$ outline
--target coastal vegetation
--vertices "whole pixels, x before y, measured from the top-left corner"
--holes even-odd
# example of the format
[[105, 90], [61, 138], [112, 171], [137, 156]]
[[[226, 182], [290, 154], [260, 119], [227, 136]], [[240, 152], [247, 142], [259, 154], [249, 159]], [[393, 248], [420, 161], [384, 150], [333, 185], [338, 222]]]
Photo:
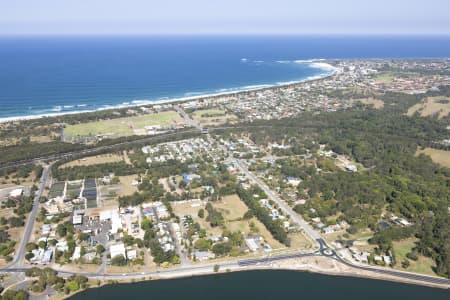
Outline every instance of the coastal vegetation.
[[[353, 233], [369, 228], [376, 234], [369, 240], [384, 252], [391, 251], [395, 257], [395, 248], [393, 242], [412, 237], [418, 238], [407, 260], [420, 255], [433, 258], [435, 265], [434, 270], [437, 274], [450, 277], [450, 217], [448, 213], [450, 189], [449, 185], [450, 169], [438, 165], [425, 155], [416, 155], [417, 147], [433, 147], [448, 136], [445, 120], [435, 118], [405, 115], [405, 111], [420, 100], [420, 96], [403, 94], [397, 98], [395, 94], [388, 94], [384, 96], [385, 108], [377, 110], [369, 109], [346, 111], [316, 115], [303, 114], [300, 118], [293, 118], [270, 121], [270, 127], [257, 127], [253, 125], [269, 125], [267, 121], [254, 122], [246, 130], [255, 143], [264, 145], [289, 141], [291, 146], [287, 151], [293, 154], [302, 154], [317, 150], [318, 144], [322, 144], [337, 154], [349, 156], [364, 167], [364, 170], [355, 173], [330, 169], [326, 172], [319, 172], [307, 165], [298, 165], [296, 169], [291, 170], [286, 174], [298, 176], [302, 181], [297, 188], [300, 195], [304, 195], [308, 200], [305, 205], [297, 205], [294, 209], [308, 220], [315, 217], [326, 218], [335, 217], [337, 222], [346, 221], [349, 225], [348, 232]], [[378, 224], [389, 212], [407, 219], [412, 225], [408, 227], [395, 227], [384, 229]]]

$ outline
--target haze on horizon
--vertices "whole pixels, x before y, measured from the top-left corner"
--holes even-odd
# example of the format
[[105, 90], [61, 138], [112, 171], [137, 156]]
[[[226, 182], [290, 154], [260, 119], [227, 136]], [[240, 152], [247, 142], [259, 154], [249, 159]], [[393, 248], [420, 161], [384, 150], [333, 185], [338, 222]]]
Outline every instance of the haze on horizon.
[[450, 34], [450, 1], [446, 0], [381, 0], [373, 1], [349, 0], [318, 0], [312, 1], [284, 0], [231, 0], [223, 1], [199, 0], [171, 0], [159, 1], [137, 0], [88, 0], [14, 0], [0, 2], [0, 35], [91, 34], [308, 34], [439, 34], [446, 35]]

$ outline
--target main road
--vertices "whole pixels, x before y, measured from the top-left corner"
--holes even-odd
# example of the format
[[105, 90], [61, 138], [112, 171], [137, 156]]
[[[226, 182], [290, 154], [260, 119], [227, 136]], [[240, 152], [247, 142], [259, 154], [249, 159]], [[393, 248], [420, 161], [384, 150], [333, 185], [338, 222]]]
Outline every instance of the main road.
[[[212, 273], [217, 264], [221, 269], [240, 270], [253, 269], [258, 266], [265, 267], [276, 261], [316, 256], [328, 257], [353, 268], [421, 282], [450, 286], [450, 281], [445, 278], [435, 277], [399, 271], [390, 269], [356, 265], [338, 256], [334, 250], [328, 246], [320, 234], [316, 231], [287, 205], [285, 202], [264, 183], [248, 170], [241, 160], [235, 159], [229, 156], [240, 170], [244, 174], [261, 188], [267, 195], [272, 200], [290, 217], [290, 219], [303, 229], [308, 236], [319, 244], [320, 248], [318, 251], [306, 253], [299, 253], [281, 254], [257, 258], [239, 260], [222, 263], [212, 263], [200, 265], [185, 265], [172, 269], [138, 273], [110, 274], [104, 274], [102, 270], [95, 273], [85, 273], [57, 270], [61, 276], [67, 276], [78, 274], [97, 279], [110, 279], [114, 280], [127, 279], [140, 279], [148, 277], [171, 278], [176, 277], [189, 276]], [[12, 263], [7, 267], [0, 269], [0, 272], [11, 273], [16, 275], [23, 274], [30, 266], [23, 266], [23, 262], [26, 251], [26, 245], [30, 239], [39, 207], [39, 201], [50, 174], [51, 165], [45, 167], [41, 176], [39, 188], [36, 192], [33, 201], [33, 207], [28, 219], [25, 229], [23, 238], [20, 243], [19, 248]], [[62, 157], [69, 157], [75, 154], [67, 153]], [[81, 151], [82, 155], [96, 149], [91, 149], [85, 152]], [[165, 137], [177, 134], [177, 132], [163, 136]], [[192, 125], [200, 126], [193, 121]], [[189, 118], [188, 114], [181, 114], [184, 116]], [[190, 131], [198, 133], [198, 129]], [[148, 141], [156, 139], [145, 139]], [[158, 137], [157, 140], [163, 137]]]
[[233, 159], [236, 165], [240, 170], [244, 174], [261, 188], [271, 200], [273, 200], [288, 216], [289, 214], [290, 219], [303, 229], [305, 233], [315, 241], [322, 239], [319, 233], [315, 230], [295, 212], [275, 193], [263, 182], [252, 173], [246, 167], [241, 160], [237, 159]]
[[44, 166], [41, 177], [38, 190], [35, 193], [32, 204], [32, 208], [25, 226], [24, 233], [22, 238], [18, 249], [14, 259], [9, 267], [18, 267], [22, 266], [23, 261], [26, 251], [26, 246], [31, 236], [35, 221], [39, 208], [39, 201], [45, 188], [47, 182], [50, 174], [51, 166], [52, 165]]

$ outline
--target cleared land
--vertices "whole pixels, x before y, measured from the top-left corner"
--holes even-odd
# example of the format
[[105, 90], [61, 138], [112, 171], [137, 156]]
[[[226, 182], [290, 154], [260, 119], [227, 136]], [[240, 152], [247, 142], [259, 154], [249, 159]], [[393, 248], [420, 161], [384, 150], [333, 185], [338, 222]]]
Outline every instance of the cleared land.
[[118, 197], [130, 195], [136, 192], [137, 192], [137, 186], [133, 185], [132, 182], [139, 179], [137, 175], [129, 175], [127, 176], [120, 176], [118, 177], [120, 182], [119, 187], [116, 192]]
[[[432, 269], [435, 265], [432, 259], [424, 256], [419, 256], [417, 261], [407, 259], [406, 254], [410, 252], [415, 245], [416, 239], [414, 238], [410, 238], [404, 240], [398, 241], [394, 241], [393, 245], [396, 257], [397, 264], [395, 266], [396, 269], [405, 270], [412, 272], [426, 274], [431, 275], [435, 275]], [[401, 262], [405, 260], [409, 260], [410, 266], [405, 269], [401, 266]]]
[[355, 102], [359, 102], [364, 104], [373, 106], [373, 108], [378, 109], [380, 109], [384, 107], [384, 103], [383, 101], [379, 99], [369, 98], [365, 98], [361, 99], [356, 99]]
[[122, 155], [113, 154], [109, 153], [110, 154], [106, 154], [88, 157], [72, 161], [64, 164], [59, 167], [60, 168], [79, 166], [85, 166], [99, 164], [112, 163], [117, 162], [124, 161], [124, 156]]
[[428, 97], [420, 102], [409, 108], [407, 114], [410, 116], [417, 112], [422, 116], [427, 116], [436, 115], [440, 118], [447, 116], [450, 112], [450, 97], [437, 96], [439, 97]]
[[416, 155], [423, 154], [430, 156], [431, 158], [434, 162], [446, 167], [450, 167], [450, 151], [436, 149], [430, 148], [426, 148], [421, 150], [422, 149], [417, 150]]
[[227, 123], [225, 122], [237, 120], [236, 116], [229, 114], [224, 110], [216, 109], [206, 109], [204, 110], [198, 110], [194, 112], [193, 113], [193, 119], [197, 122], [205, 125], [220, 124]]
[[396, 77], [394, 73], [392, 72], [385, 72], [377, 74], [374, 78], [377, 82], [388, 83], [390, 82]]
[[158, 125], [162, 126], [179, 125], [183, 123], [183, 120], [176, 111], [167, 111], [154, 114], [106, 120], [73, 125], [67, 125], [64, 130], [64, 134], [69, 137], [102, 135], [119, 136], [127, 136], [136, 134], [136, 131], [142, 131], [145, 126]]
[[[221, 201], [215, 202], [211, 202], [214, 208], [221, 212], [225, 220], [224, 226], [231, 231], [239, 231], [246, 235], [254, 235], [258, 234], [262, 236], [267, 243], [274, 249], [285, 248], [285, 246], [275, 240], [265, 226], [255, 218], [247, 220], [242, 219], [243, 215], [247, 212], [248, 208], [239, 198], [237, 195], [225, 196]], [[201, 227], [207, 231], [207, 233], [214, 235], [222, 235], [223, 229], [219, 227], [211, 227], [209, 223], [205, 219], [207, 218], [199, 218], [197, 214], [199, 210], [205, 206], [195, 206], [193, 207], [191, 203], [184, 203], [182, 204], [174, 204], [173, 207], [175, 214], [181, 217], [185, 215], [191, 215], [194, 221], [199, 223]]]
[[412, 72], [401, 72], [391, 71], [387, 71], [385, 72], [381, 72], [374, 76], [373, 79], [378, 82], [383, 83], [389, 83], [399, 78], [411, 78], [416, 76], [419, 74]]

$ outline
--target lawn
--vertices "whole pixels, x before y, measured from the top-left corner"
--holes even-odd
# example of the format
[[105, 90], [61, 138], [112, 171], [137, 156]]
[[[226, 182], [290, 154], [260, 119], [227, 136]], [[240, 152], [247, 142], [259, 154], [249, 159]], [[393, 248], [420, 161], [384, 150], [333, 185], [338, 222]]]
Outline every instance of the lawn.
[[419, 256], [419, 259], [417, 261], [409, 260], [410, 265], [406, 270], [401, 266], [401, 262], [406, 259], [406, 254], [411, 251], [414, 246], [417, 239], [413, 238], [409, 238], [404, 240], [398, 241], [394, 241], [393, 244], [395, 254], [397, 263], [395, 266], [396, 269], [405, 270], [412, 272], [426, 274], [431, 275], [435, 275], [432, 269], [433, 266], [435, 266], [434, 261], [430, 258], [422, 256]]
[[450, 151], [436, 149], [430, 148], [426, 148], [421, 150], [419, 149], [416, 153], [416, 155], [422, 154], [429, 155], [434, 162], [446, 167], [450, 167]]
[[98, 135], [127, 136], [136, 134], [136, 131], [142, 130], [145, 126], [154, 125], [169, 126], [183, 123], [183, 120], [176, 111], [167, 111], [164, 112], [139, 116], [105, 120], [73, 125], [67, 125], [64, 130], [64, 134], [69, 137]]

